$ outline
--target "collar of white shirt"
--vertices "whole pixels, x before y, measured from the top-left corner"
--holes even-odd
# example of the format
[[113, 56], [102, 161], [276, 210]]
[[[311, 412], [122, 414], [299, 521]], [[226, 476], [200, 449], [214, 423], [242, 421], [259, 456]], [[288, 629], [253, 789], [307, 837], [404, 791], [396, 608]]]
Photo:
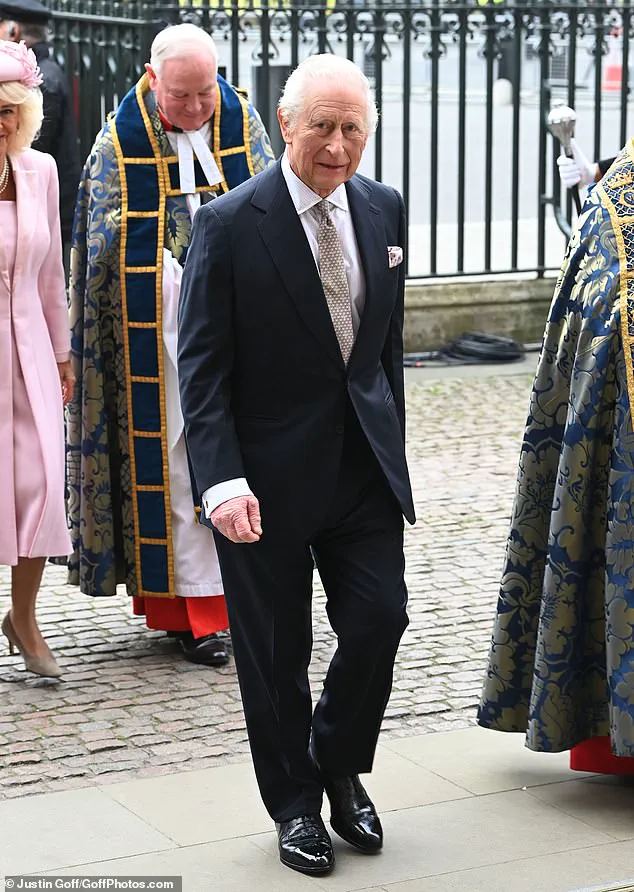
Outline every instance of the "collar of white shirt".
[[[281, 169], [296, 211], [300, 216], [320, 202], [323, 199], [301, 180], [292, 169], [288, 157], [287, 151], [285, 151], [281, 162]], [[348, 212], [349, 208], [348, 199], [345, 184], [340, 184], [327, 198], [328, 202], [343, 211]]]

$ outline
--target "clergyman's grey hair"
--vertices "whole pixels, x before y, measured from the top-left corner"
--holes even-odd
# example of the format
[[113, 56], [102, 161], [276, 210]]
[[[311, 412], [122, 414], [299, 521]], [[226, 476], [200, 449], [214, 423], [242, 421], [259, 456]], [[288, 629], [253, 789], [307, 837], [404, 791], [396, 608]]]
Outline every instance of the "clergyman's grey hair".
[[214, 40], [206, 31], [190, 23], [185, 23], [165, 28], [156, 35], [151, 47], [150, 64], [156, 75], [160, 76], [161, 68], [164, 62], [170, 59], [183, 59], [195, 54], [203, 54], [207, 53], [216, 68], [218, 56]]

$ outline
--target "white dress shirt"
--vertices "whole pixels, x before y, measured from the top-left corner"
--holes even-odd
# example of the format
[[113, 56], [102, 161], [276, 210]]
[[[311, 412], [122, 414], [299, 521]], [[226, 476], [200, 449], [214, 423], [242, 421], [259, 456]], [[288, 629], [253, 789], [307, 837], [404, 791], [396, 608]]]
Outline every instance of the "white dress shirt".
[[[341, 183], [327, 198], [330, 206], [330, 215], [337, 230], [341, 242], [345, 269], [351, 301], [352, 320], [355, 337], [357, 333], [365, 302], [365, 280], [355, 232], [349, 207], [345, 185]], [[281, 169], [292, 200], [301, 221], [319, 273], [319, 256], [318, 241], [319, 217], [314, 208], [323, 199], [293, 173], [286, 151], [281, 161]]]
[[[358, 331], [365, 302], [365, 279], [355, 232], [350, 212], [345, 184], [340, 184], [327, 198], [330, 206], [330, 214], [341, 241], [345, 269], [351, 301], [352, 323], [355, 337]], [[281, 160], [281, 169], [294, 206], [304, 230], [319, 274], [319, 256], [318, 239], [319, 217], [314, 208], [323, 199], [293, 173], [286, 151]], [[245, 477], [218, 483], [204, 491], [202, 498], [204, 509], [208, 519], [217, 506], [232, 498], [253, 494]]]

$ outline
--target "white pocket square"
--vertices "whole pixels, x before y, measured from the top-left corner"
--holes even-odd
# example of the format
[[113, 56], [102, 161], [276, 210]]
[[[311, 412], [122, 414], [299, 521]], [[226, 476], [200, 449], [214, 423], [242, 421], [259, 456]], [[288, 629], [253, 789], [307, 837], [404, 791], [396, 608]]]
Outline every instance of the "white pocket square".
[[398, 246], [388, 246], [388, 256], [389, 268], [393, 268], [402, 263], [403, 259], [403, 249]]

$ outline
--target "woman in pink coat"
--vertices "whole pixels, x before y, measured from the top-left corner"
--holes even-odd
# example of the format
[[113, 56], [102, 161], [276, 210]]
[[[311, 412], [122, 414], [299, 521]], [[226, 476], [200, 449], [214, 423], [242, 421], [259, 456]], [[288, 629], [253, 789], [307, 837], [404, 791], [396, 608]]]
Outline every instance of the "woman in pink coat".
[[29, 148], [42, 122], [42, 98], [38, 86], [41, 81], [34, 54], [23, 44], [0, 41], [0, 563], [12, 566], [11, 609], [1, 622], [2, 631], [9, 641], [10, 650], [19, 649], [28, 670], [42, 676], [59, 677], [62, 673], [38, 628], [35, 613], [36, 598], [47, 556], [67, 555], [71, 550], [64, 505], [64, 443], [63, 406], [71, 396], [74, 380], [69, 361], [70, 340], [59, 221], [57, 171], [52, 157]]

